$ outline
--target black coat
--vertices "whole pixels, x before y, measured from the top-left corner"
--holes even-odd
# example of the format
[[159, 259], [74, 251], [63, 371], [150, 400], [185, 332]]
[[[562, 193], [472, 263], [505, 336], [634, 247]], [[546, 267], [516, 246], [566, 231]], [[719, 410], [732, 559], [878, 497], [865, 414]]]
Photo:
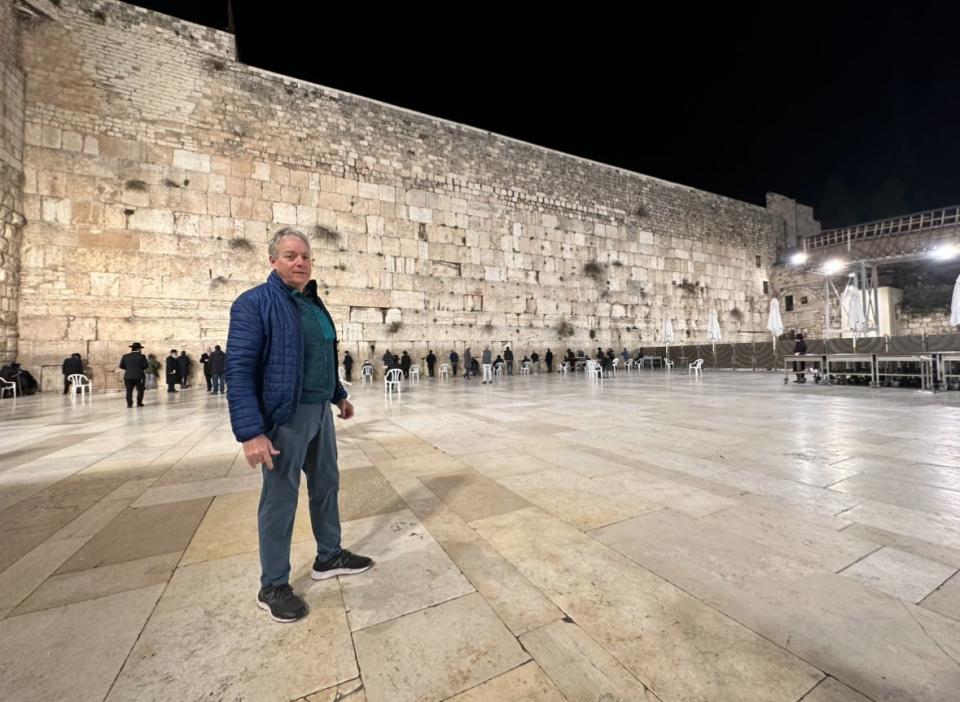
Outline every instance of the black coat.
[[436, 362], [436, 356], [432, 353], [431, 353], [426, 356], [426, 361], [429, 366], [433, 366]]
[[221, 350], [214, 350], [210, 355], [210, 375], [222, 375], [225, 371], [225, 353]]
[[353, 363], [353, 359], [351, 356], [345, 355], [342, 363], [345, 369], [348, 370], [352, 369]]
[[185, 354], [181, 354], [177, 359], [178, 366], [181, 379], [186, 379], [189, 377], [192, 359]]
[[794, 350], [794, 354], [806, 354], [807, 350], [807, 346], [804, 339], [797, 339], [795, 343]]
[[180, 382], [180, 369], [178, 361], [179, 359], [173, 356], [168, 356], [166, 359], [166, 378], [168, 383], [171, 382], [176, 383]]
[[201, 356], [199, 360], [203, 368], [204, 375], [211, 375], [212, 373], [210, 366], [210, 354], [205, 352]]
[[82, 359], [72, 356], [63, 361], [62, 368], [62, 372], [64, 376], [67, 376], [75, 374], [83, 374], [84, 371]]
[[119, 368], [124, 370], [124, 380], [143, 380], [145, 376], [145, 371], [149, 365], [147, 359], [143, 354], [138, 351], [131, 351], [123, 356], [119, 364]]

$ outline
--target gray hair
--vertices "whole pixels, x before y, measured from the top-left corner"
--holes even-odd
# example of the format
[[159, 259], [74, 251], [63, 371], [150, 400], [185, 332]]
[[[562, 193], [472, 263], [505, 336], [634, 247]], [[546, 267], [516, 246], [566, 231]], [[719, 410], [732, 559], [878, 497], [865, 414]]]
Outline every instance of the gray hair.
[[304, 243], [307, 249], [308, 255], [311, 255], [311, 246], [309, 238], [301, 231], [292, 227], [284, 227], [274, 233], [268, 245], [268, 251], [270, 258], [276, 259], [278, 255], [278, 247], [281, 240], [288, 238], [298, 238]]

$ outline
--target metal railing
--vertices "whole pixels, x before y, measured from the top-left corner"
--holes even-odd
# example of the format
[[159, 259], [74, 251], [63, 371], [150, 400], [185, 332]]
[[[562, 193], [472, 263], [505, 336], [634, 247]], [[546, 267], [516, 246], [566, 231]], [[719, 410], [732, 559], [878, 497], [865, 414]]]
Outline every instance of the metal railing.
[[818, 235], [806, 238], [805, 242], [807, 250], [847, 243], [848, 249], [853, 242], [902, 234], [919, 232], [953, 226], [960, 226], [960, 206], [952, 206], [883, 220], [879, 220], [825, 231]]

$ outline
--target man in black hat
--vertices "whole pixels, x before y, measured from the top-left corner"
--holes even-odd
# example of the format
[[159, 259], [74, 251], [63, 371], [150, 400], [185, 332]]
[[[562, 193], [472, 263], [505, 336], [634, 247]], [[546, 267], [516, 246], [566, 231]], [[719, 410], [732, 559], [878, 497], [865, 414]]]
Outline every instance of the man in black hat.
[[172, 393], [177, 392], [175, 385], [181, 382], [180, 373], [180, 368], [178, 362], [176, 349], [172, 349], [169, 356], [166, 359], [166, 380], [168, 387], [168, 393]]
[[124, 381], [126, 392], [126, 400], [128, 409], [133, 406], [132, 396], [133, 388], [137, 388], [137, 406], [143, 406], [143, 400], [145, 385], [145, 372], [148, 366], [147, 360], [141, 352], [142, 346], [138, 341], [130, 345], [131, 351], [123, 356], [118, 367], [124, 370]]

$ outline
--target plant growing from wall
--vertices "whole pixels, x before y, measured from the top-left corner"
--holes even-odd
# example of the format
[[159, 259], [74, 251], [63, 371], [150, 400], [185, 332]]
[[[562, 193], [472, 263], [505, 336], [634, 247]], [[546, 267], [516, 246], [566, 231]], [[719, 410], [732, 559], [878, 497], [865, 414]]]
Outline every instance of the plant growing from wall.
[[604, 266], [595, 260], [591, 260], [583, 265], [583, 272], [587, 277], [591, 278], [598, 283], [602, 281], [604, 276]]
[[256, 249], [250, 241], [242, 237], [229, 239], [228, 244], [229, 248], [237, 251], [248, 252], [252, 252]]
[[573, 336], [575, 332], [573, 326], [566, 320], [562, 320], [557, 324], [557, 329], [558, 335], [561, 339]]
[[335, 230], [326, 227], [322, 225], [316, 225], [313, 232], [313, 235], [320, 240], [326, 242], [335, 242], [339, 241], [341, 234]]

